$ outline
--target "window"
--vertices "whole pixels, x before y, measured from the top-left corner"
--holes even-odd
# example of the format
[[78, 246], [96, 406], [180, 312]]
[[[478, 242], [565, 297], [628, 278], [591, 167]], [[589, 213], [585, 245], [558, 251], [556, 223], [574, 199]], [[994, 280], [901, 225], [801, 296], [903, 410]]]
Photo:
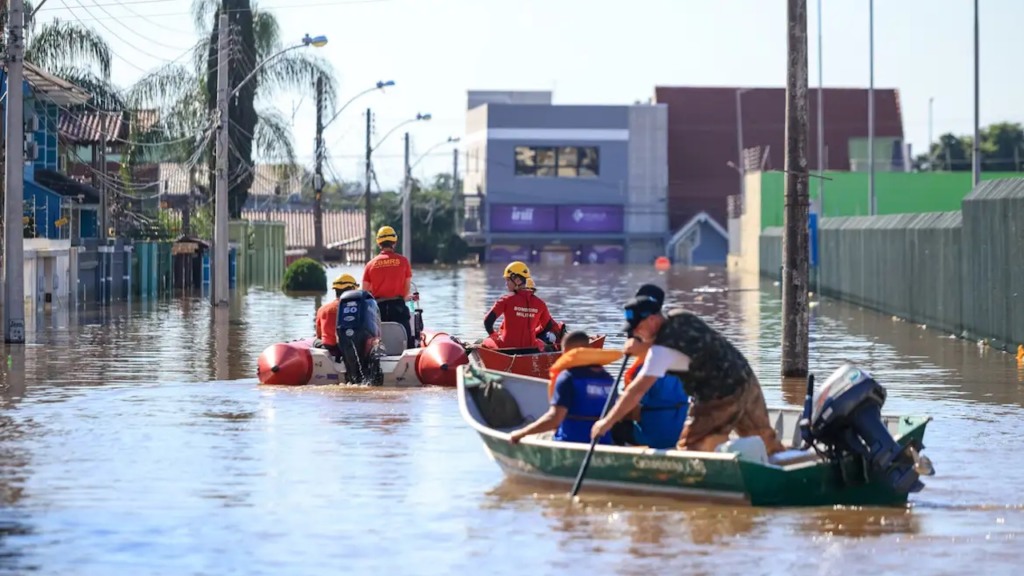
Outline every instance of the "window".
[[515, 151], [515, 176], [557, 177], [563, 178], [592, 177], [597, 177], [599, 173], [599, 155], [597, 147], [584, 147], [568, 146], [554, 147], [532, 146], [516, 146]]
[[515, 149], [515, 174], [518, 176], [536, 176], [536, 171], [535, 159], [536, 155], [534, 148], [523, 146], [517, 146]]
[[550, 147], [538, 147], [534, 149], [536, 153], [535, 159], [536, 161], [536, 176], [545, 177], [552, 177], [556, 176], [557, 170], [557, 149]]

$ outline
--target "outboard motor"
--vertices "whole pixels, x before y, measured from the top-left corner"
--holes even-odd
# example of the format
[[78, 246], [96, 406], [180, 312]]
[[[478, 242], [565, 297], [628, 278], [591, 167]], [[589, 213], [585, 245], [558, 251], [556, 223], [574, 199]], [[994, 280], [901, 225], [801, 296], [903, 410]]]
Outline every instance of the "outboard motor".
[[805, 442], [815, 447], [824, 446], [826, 455], [837, 459], [848, 453], [861, 456], [872, 471], [879, 473], [894, 490], [900, 493], [918, 492], [925, 487], [919, 479], [920, 472], [931, 467], [918, 465], [916, 452], [911, 446], [901, 447], [890, 434], [881, 416], [881, 409], [886, 399], [886, 390], [868, 373], [847, 362], [833, 373], [813, 399], [813, 377], [809, 377], [808, 393], [800, 426], [801, 434]]
[[383, 375], [380, 364], [379, 343], [381, 335], [381, 324], [379, 308], [375, 300], [369, 292], [362, 290], [350, 290], [341, 295], [337, 320], [338, 345], [341, 350], [346, 376], [344, 380], [348, 383], [366, 383], [377, 386], [383, 384]]

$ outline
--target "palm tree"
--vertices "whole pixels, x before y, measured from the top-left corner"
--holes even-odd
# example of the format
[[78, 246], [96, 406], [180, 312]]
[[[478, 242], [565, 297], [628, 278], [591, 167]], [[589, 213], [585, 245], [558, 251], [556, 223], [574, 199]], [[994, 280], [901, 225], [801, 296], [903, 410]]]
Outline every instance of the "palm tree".
[[[94, 96], [89, 105], [104, 109], [122, 109], [123, 103], [116, 89], [110, 84], [111, 50], [103, 38], [94, 30], [77, 22], [56, 19], [40, 25], [33, 19], [27, 19], [34, 9], [32, 2], [26, 1], [24, 5], [26, 17], [26, 35], [25, 60], [59, 77], [80, 86]], [[0, 7], [0, 27], [6, 31], [8, 17], [8, 3], [4, 1]], [[6, 35], [0, 35], [0, 50], [6, 51]]]
[[[167, 138], [183, 141], [181, 155], [189, 156], [196, 145], [188, 136], [208, 134], [216, 105], [217, 57], [219, 11], [227, 10], [231, 26], [231, 61], [229, 86], [235, 87], [261, 62], [283, 48], [277, 19], [269, 12], [260, 10], [252, 0], [193, 0], [193, 15], [202, 39], [193, 51], [191, 63], [172, 63], [141, 79], [130, 91], [130, 99], [137, 107], [148, 106], [160, 108]], [[337, 85], [330, 65], [322, 59], [302, 51], [287, 53], [273, 59], [259, 69], [253, 79], [240, 87], [230, 106], [229, 201], [231, 218], [239, 218], [253, 179], [253, 153], [293, 168], [297, 165], [289, 123], [281, 113], [272, 107], [273, 98], [283, 90], [310, 91], [318, 76], [325, 77], [325, 91], [328, 108], [333, 109]], [[213, 140], [204, 136], [197, 140], [207, 148], [208, 157], [212, 163]]]

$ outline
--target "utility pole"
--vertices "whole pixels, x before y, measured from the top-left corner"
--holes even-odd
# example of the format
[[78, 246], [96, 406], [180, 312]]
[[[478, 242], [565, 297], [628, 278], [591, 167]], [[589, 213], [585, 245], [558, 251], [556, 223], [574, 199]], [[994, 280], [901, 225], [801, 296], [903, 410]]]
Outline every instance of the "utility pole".
[[229, 174], [229, 100], [230, 58], [229, 47], [230, 27], [228, 13], [222, 12], [219, 18], [218, 41], [217, 105], [219, 121], [217, 129], [216, 152], [215, 226], [214, 231], [214, 261], [211, 267], [212, 279], [211, 302], [213, 306], [227, 305], [228, 301], [228, 280], [229, 266], [228, 223], [229, 215], [228, 196]]
[[928, 155], [929, 171], [934, 171], [933, 160], [934, 162], [933, 143], [933, 107], [934, 97], [929, 97], [928, 104]]
[[24, 6], [22, 0], [9, 0], [7, 19], [7, 51], [5, 61], [7, 69], [5, 184], [4, 209], [4, 260], [3, 264], [4, 292], [3, 313], [5, 317], [4, 329], [5, 343], [25, 343], [24, 257], [23, 225], [24, 175], [23, 59], [25, 47], [24, 28]]
[[786, 156], [785, 163], [786, 177], [783, 248], [783, 346], [781, 367], [783, 377], [804, 377], [808, 374], [809, 330], [809, 205], [808, 182], [808, 92], [807, 23], [806, 0], [788, 0], [788, 47], [786, 123]]
[[454, 198], [459, 192], [458, 182], [459, 164], [459, 151], [456, 147], [453, 151], [452, 185], [452, 192]]
[[980, 110], [979, 106], [980, 94], [980, 56], [979, 39], [980, 35], [979, 16], [979, 2], [974, 0], [974, 120], [973, 143], [973, 157], [972, 161], [973, 183], [974, 187], [980, 184], [981, 177], [980, 127]]
[[324, 251], [322, 201], [322, 194], [324, 186], [323, 166], [325, 151], [323, 139], [324, 124], [323, 120], [324, 108], [324, 83], [322, 75], [317, 77], [316, 84], [316, 118], [315, 163], [314, 186], [315, 191], [314, 202], [314, 249], [313, 258], [318, 261], [322, 260]]
[[736, 103], [737, 125], [737, 148], [738, 152], [737, 165], [737, 170], [739, 174], [740, 184], [740, 194], [741, 200], [745, 201], [745, 179], [746, 167], [743, 150], [743, 128], [742, 105], [742, 94], [747, 91], [741, 88], [736, 90], [735, 97]]
[[108, 183], [106, 151], [108, 144], [108, 137], [104, 129], [100, 131], [100, 145], [98, 153], [100, 168], [99, 188], [101, 203], [101, 214], [100, 218], [101, 226], [101, 231], [100, 238], [104, 239], [104, 244], [107, 243], [106, 239], [111, 235], [109, 231], [111, 227], [112, 219], [108, 189]]
[[459, 208], [461, 204], [461, 191], [459, 187], [458, 172], [459, 174], [459, 151], [457, 147], [453, 151], [452, 186], [453, 220], [453, 234], [459, 235], [459, 223], [460, 219]]
[[403, 185], [402, 208], [402, 254], [411, 260], [412, 242], [412, 227], [411, 218], [412, 208], [411, 195], [412, 191], [410, 169], [410, 132], [404, 132], [404, 170]]
[[191, 236], [191, 215], [195, 192], [196, 184], [196, 174], [194, 166], [190, 166], [188, 174], [188, 195], [186, 199], [185, 207], [182, 213], [182, 223], [181, 225], [182, 235], [187, 238]]
[[823, 109], [824, 105], [823, 98], [824, 87], [823, 82], [823, 61], [822, 0], [818, 0], [817, 4], [818, 60], [818, 84], [817, 107], [817, 129], [818, 183], [818, 206], [819, 218], [824, 217], [824, 190], [825, 186], [824, 175], [824, 116]]
[[368, 262], [372, 257], [372, 241], [373, 233], [372, 229], [371, 202], [371, 190], [372, 168], [371, 160], [372, 148], [371, 140], [372, 130], [372, 109], [367, 107], [366, 114], [366, 136], [365, 159], [365, 191], [364, 195], [365, 227], [364, 251], [365, 261]]
[[875, 164], [874, 143], [875, 121], [874, 70], [874, 0], [869, 0], [869, 79], [868, 102], [868, 134], [869, 196], [868, 207], [869, 215], [877, 215], [875, 183]]

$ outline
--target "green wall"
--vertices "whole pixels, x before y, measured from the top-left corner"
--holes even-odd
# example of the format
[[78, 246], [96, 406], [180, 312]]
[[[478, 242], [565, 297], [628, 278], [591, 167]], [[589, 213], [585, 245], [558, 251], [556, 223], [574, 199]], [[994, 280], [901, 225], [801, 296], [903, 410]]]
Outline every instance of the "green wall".
[[[960, 210], [962, 200], [972, 189], [972, 174], [968, 172], [876, 172], [875, 183], [879, 215], [930, 212], [943, 212]], [[831, 179], [824, 181], [824, 216], [831, 217], [868, 215], [868, 174], [861, 172], [826, 172], [825, 176]], [[761, 175], [762, 229], [783, 225], [785, 175], [781, 172], [766, 172]], [[1024, 178], [1024, 173], [982, 173], [982, 180], [1006, 178]], [[810, 193], [812, 200], [818, 197], [819, 179], [812, 176], [810, 183]]]

